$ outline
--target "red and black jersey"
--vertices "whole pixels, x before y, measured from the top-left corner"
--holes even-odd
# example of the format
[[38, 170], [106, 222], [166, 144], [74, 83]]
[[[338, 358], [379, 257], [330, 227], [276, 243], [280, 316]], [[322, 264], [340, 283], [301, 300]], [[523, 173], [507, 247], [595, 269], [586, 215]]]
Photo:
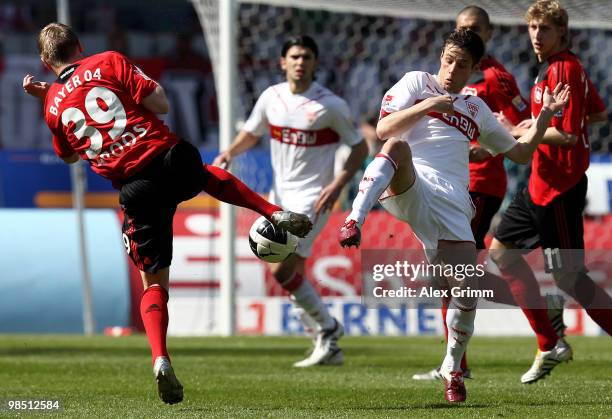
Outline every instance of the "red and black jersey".
[[157, 155], [179, 141], [154, 113], [141, 106], [141, 101], [155, 90], [157, 83], [147, 76], [124, 56], [115, 52], [104, 52], [78, 61], [65, 68], [55, 83], [51, 85], [44, 102], [45, 119], [53, 134], [53, 146], [57, 155], [66, 158], [76, 153], [90, 164], [95, 172], [113, 181], [115, 186], [138, 172]]
[[589, 115], [606, 111], [605, 105], [602, 99], [595, 88], [591, 80], [587, 76], [587, 87], [588, 89], [586, 105], [587, 106], [586, 110], [586, 114]]
[[[463, 89], [462, 93], [475, 95], [483, 99], [493, 112], [502, 112], [514, 125], [529, 117], [529, 104], [521, 95], [514, 77], [506, 70], [504, 66], [491, 56], [486, 56], [481, 62], [481, 71], [475, 74], [469, 84]], [[506, 192], [507, 180], [503, 163], [504, 155], [500, 154], [480, 162], [470, 162], [469, 166], [470, 172], [470, 191], [481, 193], [503, 198]]]
[[[582, 65], [578, 58], [567, 49], [553, 55], [543, 62], [531, 92], [531, 111], [534, 118], [538, 116], [543, 105], [542, 100], [544, 90], [547, 86], [551, 92], [559, 82], [570, 85], [570, 98], [567, 106], [553, 117], [550, 126], [577, 137], [577, 142], [572, 146], [562, 146], [542, 144], [536, 149], [532, 162], [532, 172], [529, 182], [529, 192], [534, 203], [541, 206], [549, 204], [552, 200], [577, 184], [582, 178], [589, 165], [589, 144], [585, 121], [589, 111], [588, 99], [592, 98], [593, 93], [589, 94], [589, 81]], [[595, 107], [591, 111], [596, 112]]]

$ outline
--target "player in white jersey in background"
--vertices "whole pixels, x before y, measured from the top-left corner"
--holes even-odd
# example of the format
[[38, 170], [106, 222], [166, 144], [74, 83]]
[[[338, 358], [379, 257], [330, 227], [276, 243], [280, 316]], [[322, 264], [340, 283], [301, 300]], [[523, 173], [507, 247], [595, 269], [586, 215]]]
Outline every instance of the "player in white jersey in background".
[[[553, 96], [546, 90], [543, 101], [546, 112], [542, 113], [527, 133], [516, 141], [496, 119], [489, 107], [479, 97], [459, 94], [484, 54], [484, 44], [477, 34], [468, 30], [454, 30], [446, 38], [441, 56], [441, 64], [437, 76], [417, 71], [409, 72], [384, 95], [377, 130], [378, 137], [385, 142], [381, 151], [366, 169], [351, 211], [340, 231], [339, 237], [341, 246], [360, 245], [361, 228], [369, 211], [379, 198], [383, 207], [397, 218], [408, 223], [426, 250], [431, 262], [452, 265], [476, 265], [476, 249], [470, 223], [474, 210], [468, 193], [469, 179], [468, 163], [470, 140], [475, 139], [493, 155], [503, 153], [513, 161], [524, 164], [528, 162], [539, 143], [553, 115], [567, 103], [569, 88], [557, 86]], [[440, 369], [445, 386], [445, 399], [450, 402], [465, 402], [466, 394], [460, 362], [473, 331], [477, 298], [469, 296], [452, 297], [447, 316], [448, 335], [447, 352]], [[478, 288], [477, 277], [467, 277], [462, 281], [447, 277], [448, 287]]]
[[[344, 356], [336, 342], [343, 334], [343, 326], [331, 315], [315, 289], [304, 275], [306, 258], [310, 255], [313, 242], [328, 220], [330, 212], [344, 186], [354, 175], [367, 155], [368, 149], [351, 118], [347, 102], [313, 80], [317, 66], [318, 48], [314, 40], [307, 36], [296, 36], [288, 39], [282, 47], [280, 65], [287, 81], [269, 87], [260, 96], [249, 118], [231, 146], [215, 158], [214, 165], [228, 164], [232, 159], [255, 145], [267, 130], [271, 138], [271, 158], [274, 175], [270, 201], [290, 210], [309, 215], [314, 225], [313, 229], [304, 239], [300, 239], [296, 253], [281, 263], [270, 265], [273, 276], [303, 311], [300, 316], [305, 323], [315, 323], [314, 348], [307, 358], [293, 365], [297, 367], [307, 367], [315, 365], [342, 364]], [[341, 142], [351, 146], [351, 152], [342, 170], [334, 177], [334, 160], [335, 152]]]

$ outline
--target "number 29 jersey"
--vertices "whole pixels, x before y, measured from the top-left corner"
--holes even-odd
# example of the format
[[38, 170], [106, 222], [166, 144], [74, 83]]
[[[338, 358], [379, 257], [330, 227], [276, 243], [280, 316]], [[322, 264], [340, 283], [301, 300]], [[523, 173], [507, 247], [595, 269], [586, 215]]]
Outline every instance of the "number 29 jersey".
[[179, 141], [155, 114], [141, 105], [142, 100], [155, 90], [157, 83], [147, 76], [124, 56], [115, 52], [105, 52], [85, 58], [66, 67], [48, 90], [44, 103], [45, 120], [53, 135], [53, 147], [59, 157], [66, 158], [76, 153], [90, 164], [93, 171], [112, 181], [115, 187], [119, 187], [122, 180], [131, 177], [143, 168], [157, 155]]

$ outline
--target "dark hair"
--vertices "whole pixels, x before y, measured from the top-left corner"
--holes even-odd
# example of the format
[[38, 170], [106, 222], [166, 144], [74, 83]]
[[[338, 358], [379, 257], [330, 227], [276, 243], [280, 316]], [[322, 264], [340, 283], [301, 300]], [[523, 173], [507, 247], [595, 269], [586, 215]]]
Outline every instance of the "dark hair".
[[464, 15], [464, 14], [477, 16], [480, 19], [486, 24], [489, 29], [491, 28], [490, 18], [487, 12], [483, 8], [474, 5], [470, 5], [462, 9], [457, 16]]
[[485, 47], [481, 38], [473, 31], [465, 29], [456, 29], [445, 36], [444, 49], [449, 45], [454, 45], [468, 52], [472, 57], [474, 65], [479, 62], [483, 56], [485, 51]]
[[318, 56], [318, 48], [316, 43], [313, 38], [307, 35], [299, 35], [295, 36], [292, 36], [286, 40], [282, 47], [281, 54], [282, 57], [285, 57], [289, 49], [294, 46], [299, 46], [310, 49], [313, 53], [316, 59]]

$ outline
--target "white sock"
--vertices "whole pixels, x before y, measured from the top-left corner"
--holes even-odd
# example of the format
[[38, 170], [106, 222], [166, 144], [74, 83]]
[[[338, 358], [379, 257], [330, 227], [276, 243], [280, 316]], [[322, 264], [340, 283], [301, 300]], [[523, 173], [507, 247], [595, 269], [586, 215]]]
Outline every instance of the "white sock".
[[334, 319], [330, 314], [327, 307], [323, 302], [320, 296], [316, 291], [308, 279], [304, 278], [303, 282], [297, 289], [293, 291], [291, 297], [300, 307], [304, 309], [309, 316], [316, 322], [319, 329], [329, 329], [334, 327]]
[[474, 321], [476, 313], [475, 309], [468, 311], [463, 311], [457, 308], [453, 304], [453, 307], [448, 309], [447, 314], [446, 321], [448, 332], [447, 352], [441, 367], [442, 374], [454, 371], [461, 371], [461, 360], [465, 352], [468, 343], [473, 333], [474, 327]]
[[398, 167], [386, 153], [379, 153], [371, 163], [367, 166], [362, 179], [359, 185], [359, 191], [352, 205], [352, 210], [347, 219], [355, 220], [360, 226], [364, 223], [366, 215], [376, 203], [381, 195], [389, 185]]
[[291, 294], [290, 298], [293, 303], [293, 310], [292, 308], [293, 315], [297, 317], [302, 323], [304, 328], [304, 332], [309, 335], [314, 335], [318, 332], [319, 327], [317, 323], [302, 307], [298, 305], [293, 296]]

